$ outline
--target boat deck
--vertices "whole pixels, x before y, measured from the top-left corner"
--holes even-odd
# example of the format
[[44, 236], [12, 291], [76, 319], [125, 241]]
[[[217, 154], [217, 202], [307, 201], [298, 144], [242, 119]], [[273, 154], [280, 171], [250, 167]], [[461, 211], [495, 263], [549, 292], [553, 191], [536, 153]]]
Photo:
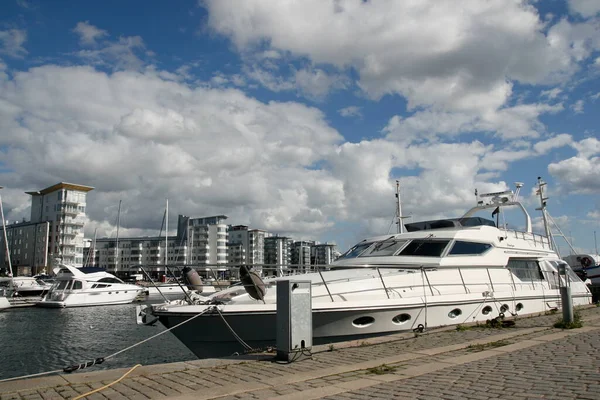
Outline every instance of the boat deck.
[[[551, 326], [561, 317], [560, 313], [529, 317], [519, 317], [512, 328], [466, 327], [459, 330], [452, 326], [419, 334], [397, 334], [356, 342], [347, 342], [313, 348], [312, 357], [285, 364], [274, 362], [272, 354], [253, 355], [240, 359], [210, 359], [139, 367], [121, 381], [108, 388], [87, 397], [91, 399], [156, 399], [161, 398], [190, 399], [273, 399], [304, 400], [322, 398], [331, 400], [385, 398], [485, 399], [490, 398], [554, 398], [559, 399], [600, 398], [600, 307], [591, 306], [579, 310], [583, 320], [583, 328], [568, 330], [555, 329]], [[129, 368], [99, 371], [90, 371], [0, 383], [1, 399], [71, 399], [119, 379]]]

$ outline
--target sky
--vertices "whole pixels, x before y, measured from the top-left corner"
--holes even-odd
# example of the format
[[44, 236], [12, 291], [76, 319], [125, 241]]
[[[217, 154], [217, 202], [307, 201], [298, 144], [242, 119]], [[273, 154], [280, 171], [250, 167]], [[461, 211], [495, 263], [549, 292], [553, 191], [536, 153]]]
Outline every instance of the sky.
[[474, 189], [480, 193], [514, 188], [514, 182], [524, 182], [521, 195], [533, 218], [536, 231], [542, 231], [534, 188], [539, 176], [547, 182], [548, 212], [579, 251], [594, 251], [594, 232], [600, 228], [600, 0], [482, 0], [444, 1], [280, 0], [78, 1], [3, 0], [0, 10], [0, 187], [7, 221], [30, 219], [30, 199], [25, 191], [39, 190], [60, 182], [88, 185], [86, 236], [114, 236], [120, 200], [120, 237], [158, 234], [168, 198], [170, 227], [174, 227], [178, 213], [196, 217], [225, 214], [232, 225], [241, 224], [301, 240], [335, 241], [342, 251], [363, 238], [394, 231], [396, 179], [400, 182], [403, 215], [410, 221], [462, 216], [475, 202]]

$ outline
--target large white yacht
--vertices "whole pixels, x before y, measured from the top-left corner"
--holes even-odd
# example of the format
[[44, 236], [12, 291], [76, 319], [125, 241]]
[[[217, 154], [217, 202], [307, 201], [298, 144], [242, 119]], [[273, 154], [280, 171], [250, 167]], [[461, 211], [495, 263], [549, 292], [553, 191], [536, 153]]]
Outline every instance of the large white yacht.
[[35, 305], [45, 307], [70, 307], [127, 304], [133, 302], [143, 289], [136, 285], [124, 283], [123, 281], [111, 274], [104, 271], [88, 273], [85, 273], [74, 267], [65, 265], [61, 265], [56, 271], [56, 276], [55, 281], [46, 295]]
[[[591, 292], [559, 256], [550, 237], [533, 233], [531, 219], [518, 197], [521, 184], [517, 184], [517, 190], [477, 195], [477, 205], [460, 218], [406, 224], [406, 231], [366, 239], [355, 245], [325, 270], [302, 275], [249, 281], [249, 285], [232, 287], [208, 296], [169, 302], [138, 309], [138, 322], [142, 323], [155, 317], [168, 329], [189, 319], [171, 332], [199, 357], [216, 356], [215, 351], [222, 349], [224, 355], [231, 354], [237, 343], [236, 335], [251, 347], [274, 346], [276, 341], [276, 282], [281, 279], [311, 281], [313, 343], [318, 344], [411, 330], [490, 320], [498, 317], [522, 315], [557, 310], [561, 305], [560, 286], [570, 285], [574, 305], [591, 304]], [[494, 210], [492, 215], [500, 213], [507, 207], [515, 207], [521, 211], [524, 218], [521, 231], [498, 227], [494, 221], [474, 216], [477, 211]], [[545, 218], [545, 199], [541, 194], [545, 184], [540, 179], [539, 188]]]

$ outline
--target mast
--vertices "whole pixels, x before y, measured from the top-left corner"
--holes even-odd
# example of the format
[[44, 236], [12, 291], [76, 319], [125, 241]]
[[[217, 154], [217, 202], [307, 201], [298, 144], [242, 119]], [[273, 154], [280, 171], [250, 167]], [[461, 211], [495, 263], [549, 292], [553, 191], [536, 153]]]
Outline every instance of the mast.
[[401, 234], [404, 233], [404, 227], [402, 221], [401, 204], [399, 184], [399, 180], [396, 180], [396, 195], [395, 193], [396, 201], [396, 213], [397, 223], [397, 233]]
[[596, 231], [594, 231], [594, 237], [595, 251], [596, 255], [600, 254], [598, 252], [598, 247], [596, 237]]
[[[8, 262], [9, 269], [9, 273], [11, 278], [12, 283], [13, 275], [11, 257], [7, 239], [7, 233], [4, 215], [1, 196], [0, 197], [0, 212], [2, 220], [3, 235], [4, 239], [6, 254]], [[0, 189], [4, 188], [0, 186]]]
[[543, 190], [546, 184], [541, 177], [538, 177], [538, 187], [537, 194], [539, 195], [540, 203], [541, 204], [539, 210], [541, 211], [544, 224], [545, 233], [550, 241], [552, 247], [556, 251], [552, 237], [551, 230], [549, 225], [547, 213], [546, 208], [546, 201], [548, 198], [544, 196]]
[[119, 271], [118, 270], [118, 267], [120, 255], [119, 252], [119, 235], [120, 219], [121, 203], [121, 199], [119, 202], [117, 220], [116, 241], [116, 253], [115, 268], [115, 272]]
[[167, 271], [168, 253], [168, 199], [166, 199], [165, 221], [165, 256], [164, 260], [165, 264], [165, 276], [167, 275]]

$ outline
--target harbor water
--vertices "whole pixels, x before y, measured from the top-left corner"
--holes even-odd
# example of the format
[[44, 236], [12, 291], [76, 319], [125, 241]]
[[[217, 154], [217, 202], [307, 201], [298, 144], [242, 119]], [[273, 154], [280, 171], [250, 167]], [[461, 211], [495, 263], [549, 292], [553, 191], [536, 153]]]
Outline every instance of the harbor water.
[[[83, 363], [101, 357], [105, 357], [165, 330], [160, 323], [150, 326], [136, 325], [136, 303], [124, 305], [54, 309], [47, 309], [32, 307], [13, 309], [0, 312], [0, 380], [64, 368], [71, 365]], [[168, 332], [160, 336], [109, 359], [100, 365], [92, 366], [87, 370], [108, 369], [133, 366], [138, 363], [145, 365], [197, 359], [172, 333]]]

